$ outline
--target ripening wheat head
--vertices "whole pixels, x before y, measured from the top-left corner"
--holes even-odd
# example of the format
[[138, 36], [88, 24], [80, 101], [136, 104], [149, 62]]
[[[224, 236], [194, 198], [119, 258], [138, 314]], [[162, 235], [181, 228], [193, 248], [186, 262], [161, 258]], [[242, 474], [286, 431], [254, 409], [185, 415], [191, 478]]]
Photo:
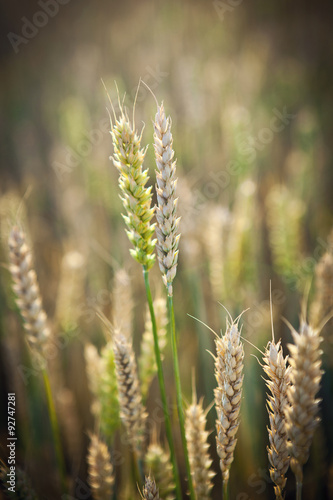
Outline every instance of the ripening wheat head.
[[105, 500], [111, 498], [114, 482], [114, 477], [113, 466], [111, 462], [111, 457], [108, 449], [105, 443], [100, 440], [97, 435], [92, 435], [88, 451], [88, 455], [87, 459], [88, 463], [88, 470], [89, 482], [94, 500]]
[[217, 386], [214, 391], [215, 401], [215, 405], [217, 413], [216, 428], [217, 434], [216, 438], [217, 448], [217, 452], [220, 458], [220, 466], [222, 473], [223, 481], [227, 482], [229, 478], [229, 473], [231, 464], [234, 458], [234, 451], [237, 441], [236, 434], [239, 426], [240, 418], [239, 416], [240, 410], [243, 380], [243, 363], [244, 353], [243, 346], [240, 339], [240, 333], [238, 329], [238, 322], [229, 323], [227, 320], [227, 327], [224, 335], [215, 339], [216, 348], [215, 367], [215, 375], [217, 382]]
[[155, 210], [151, 207], [152, 194], [151, 193], [151, 187], [145, 187], [148, 180], [148, 170], [143, 170], [143, 163], [146, 151], [145, 149], [141, 148], [141, 134], [139, 137], [128, 117], [121, 108], [121, 114], [112, 127], [111, 133], [114, 147], [113, 163], [119, 172], [119, 185], [122, 193], [121, 197], [126, 213], [123, 217], [128, 228], [126, 232], [134, 248], [129, 251], [136, 261], [150, 269], [154, 263], [155, 259], [154, 251], [156, 240], [151, 239], [155, 230], [155, 225], [150, 223]]
[[146, 500], [159, 500], [160, 498], [159, 494], [159, 490], [158, 490], [154, 479], [150, 476], [146, 476], [145, 479], [145, 484], [143, 490], [143, 498]]
[[137, 368], [134, 353], [132, 346], [123, 335], [116, 333], [113, 342], [115, 358], [116, 377], [117, 377], [120, 412], [120, 417], [126, 428], [130, 444], [140, 458], [142, 457], [144, 449], [144, 441], [145, 423], [147, 416], [142, 400], [140, 385], [137, 373]]
[[47, 325], [47, 317], [43, 309], [36, 274], [32, 266], [32, 257], [31, 252], [26, 242], [25, 234], [19, 228], [15, 226], [10, 233], [9, 242], [9, 250], [10, 270], [13, 281], [13, 290], [16, 295], [16, 302], [20, 312], [24, 320], [24, 326], [27, 333], [27, 339], [28, 343], [33, 350], [41, 352], [43, 346], [47, 341], [50, 335], [50, 331]]
[[174, 152], [172, 148], [173, 140], [171, 132], [171, 121], [170, 117], [166, 118], [163, 103], [158, 108], [155, 116], [154, 127], [154, 144], [156, 164], [158, 169], [156, 173], [157, 183], [156, 187], [158, 203], [156, 209], [156, 213], [157, 225], [156, 229], [157, 241], [157, 250], [159, 266], [163, 276], [163, 281], [171, 297], [173, 292], [172, 285], [176, 272], [178, 257], [178, 247], [180, 235], [178, 231], [179, 220], [176, 216], [177, 201], [176, 194], [176, 187], [177, 183], [176, 174], [176, 161], [173, 160]]
[[157, 441], [155, 436], [149, 445], [145, 457], [145, 470], [149, 473], [153, 475], [159, 487], [159, 490], [162, 500], [172, 500], [174, 497], [175, 486], [172, 467], [170, 459], [170, 453], [163, 448]]
[[313, 328], [302, 319], [299, 333], [293, 328], [291, 332], [295, 343], [288, 345], [290, 353], [289, 362], [291, 366], [291, 372], [290, 374], [291, 384], [288, 389], [288, 398], [290, 405], [286, 409], [286, 414], [287, 430], [290, 441], [289, 445], [291, 458], [290, 465], [297, 479], [302, 482], [302, 467], [307, 461], [309, 457], [310, 448], [315, 430], [320, 420], [318, 414], [320, 400], [316, 397], [320, 387], [321, 378], [323, 373], [321, 369], [321, 353], [320, 344], [322, 340], [319, 329]]
[[290, 457], [289, 458], [287, 431], [286, 427], [285, 412], [288, 405], [287, 393], [290, 383], [290, 366], [287, 367], [287, 361], [288, 357], [283, 358], [283, 352], [280, 340], [277, 344], [273, 341], [268, 343], [263, 359], [264, 363], [263, 368], [267, 376], [266, 383], [270, 393], [267, 397], [267, 408], [269, 416], [270, 427], [268, 428], [269, 440], [269, 445], [267, 448], [269, 461], [271, 466], [270, 471], [270, 475], [271, 479], [275, 485], [274, 489], [277, 500], [283, 500], [283, 493], [286, 483], [286, 479], [285, 475], [289, 467]]
[[210, 470], [212, 462], [208, 452], [209, 445], [208, 440], [209, 433], [206, 429], [206, 413], [203, 408], [202, 401], [197, 402], [195, 393], [193, 395], [192, 404], [186, 409], [186, 421], [185, 423], [186, 435], [193, 485], [197, 500], [208, 500], [210, 497], [210, 491], [213, 486], [212, 479], [216, 473]]

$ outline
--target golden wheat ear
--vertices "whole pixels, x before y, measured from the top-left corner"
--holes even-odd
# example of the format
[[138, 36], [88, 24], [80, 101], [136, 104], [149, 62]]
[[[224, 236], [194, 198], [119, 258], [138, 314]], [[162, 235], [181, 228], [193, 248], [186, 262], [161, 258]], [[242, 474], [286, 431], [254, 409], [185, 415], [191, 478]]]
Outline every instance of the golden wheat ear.
[[208, 451], [209, 447], [208, 439], [209, 433], [206, 429], [206, 418], [207, 412], [203, 408], [203, 402], [201, 399], [198, 403], [195, 391], [193, 387], [192, 404], [186, 409], [186, 417], [185, 426], [191, 472], [194, 490], [198, 499], [207, 500], [210, 498], [210, 492], [213, 486], [212, 479], [216, 474], [211, 470], [212, 460], [209, 455]]
[[238, 321], [230, 323], [227, 320], [227, 328], [224, 335], [215, 339], [216, 350], [215, 365], [215, 375], [217, 382], [217, 386], [214, 391], [216, 412], [217, 412], [216, 429], [217, 433], [216, 440], [217, 450], [220, 460], [220, 466], [225, 490], [228, 483], [231, 464], [234, 459], [234, 452], [237, 441], [236, 436], [240, 421], [240, 411], [243, 381], [243, 365], [244, 351], [238, 328]]
[[13, 290], [16, 296], [16, 303], [24, 321], [24, 325], [27, 335], [27, 341], [29, 345], [34, 352], [42, 353], [43, 347], [50, 337], [50, 331], [48, 326], [46, 313], [44, 312], [36, 274], [32, 264], [32, 255], [29, 247], [26, 241], [26, 236], [24, 232], [20, 230], [18, 226], [14, 226], [9, 237], [9, 252], [10, 270], [13, 282]]
[[108, 448], [104, 442], [100, 440], [96, 434], [92, 434], [89, 447], [87, 460], [88, 464], [88, 474], [89, 482], [94, 500], [104, 500], [111, 497], [114, 483], [114, 476], [113, 467], [110, 454]]
[[293, 337], [294, 343], [288, 345], [290, 354], [289, 361], [291, 368], [290, 376], [291, 384], [288, 389], [288, 395], [289, 405], [286, 409], [287, 432], [290, 440], [289, 447], [291, 458], [290, 465], [295, 475], [298, 489], [302, 489], [303, 477], [303, 466], [308, 460], [314, 432], [320, 421], [319, 412], [319, 405], [320, 401], [317, 397], [323, 372], [321, 368], [321, 359], [322, 351], [320, 347], [322, 340], [319, 329], [314, 328], [308, 324], [305, 320], [301, 320], [299, 333], [291, 327], [291, 332]]

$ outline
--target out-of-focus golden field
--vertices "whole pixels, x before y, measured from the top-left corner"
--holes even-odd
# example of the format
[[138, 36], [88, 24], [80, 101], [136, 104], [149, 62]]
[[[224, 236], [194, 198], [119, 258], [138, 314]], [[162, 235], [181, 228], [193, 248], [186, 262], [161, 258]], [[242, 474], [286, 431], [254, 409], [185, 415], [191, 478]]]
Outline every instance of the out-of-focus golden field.
[[[96, 313], [100, 310], [111, 322], [124, 315], [124, 324], [132, 331], [135, 354], [139, 361], [147, 311], [142, 268], [130, 255], [118, 185], [118, 173], [110, 158], [113, 151], [108, 110], [112, 110], [102, 80], [117, 111], [119, 94], [131, 118], [136, 92], [135, 121], [139, 132], [144, 125], [142, 146], [149, 145], [144, 164], [149, 170], [149, 185], [156, 185], [152, 119], [157, 111], [154, 98], [140, 79], [148, 85], [171, 118], [178, 180], [177, 192], [180, 221], [179, 263], [174, 284], [175, 315], [184, 408], [191, 402], [193, 372], [198, 396], [206, 409], [214, 400], [214, 360], [208, 351], [215, 352], [214, 334], [189, 315], [194, 316], [218, 333], [226, 328], [227, 309], [234, 318], [247, 309], [240, 320], [245, 352], [244, 378], [238, 439], [230, 474], [230, 498], [239, 500], [276, 498], [269, 475], [266, 391], [262, 361], [264, 348], [272, 338], [269, 302], [271, 281], [275, 339], [281, 338], [285, 355], [292, 337], [284, 318], [298, 330], [302, 306], [310, 322], [319, 322], [333, 310], [333, 274], [320, 274], [322, 257], [333, 253], [333, 205], [332, 120], [332, 4], [322, 3], [243, 1], [98, 2], [53, 0], [49, 12], [41, 7], [46, 1], [22, 3], [15, 0], [1, 7], [1, 187], [0, 210], [1, 242], [0, 303], [1, 320], [0, 349], [0, 459], [7, 464], [8, 448], [7, 393], [16, 393], [16, 465], [26, 472], [39, 499], [89, 498], [87, 452], [91, 433], [97, 433], [109, 446], [116, 476], [114, 499], [140, 498], [129, 447], [119, 420], [112, 439], [101, 423], [100, 411], [113, 413], [104, 393], [102, 409], [97, 410], [99, 356], [109, 338], [106, 327]], [[8, 236], [15, 224], [26, 231], [55, 348], [48, 360], [48, 372], [53, 392], [65, 461], [66, 490], [61, 490], [42, 374], [33, 360], [14, 295], [9, 267]], [[315, 432], [309, 460], [304, 467], [303, 500], [333, 498], [333, 361], [332, 319], [322, 330], [323, 374], [319, 396], [321, 421]], [[183, 493], [188, 489], [178, 423], [170, 341], [168, 333], [163, 365]], [[154, 439], [167, 448], [159, 388], [156, 375], [147, 391], [148, 428], [145, 444]], [[221, 498], [221, 473], [215, 443], [215, 407], [207, 415], [214, 487], [210, 498]], [[166, 296], [157, 262], [149, 273], [153, 298]], [[287, 474], [286, 499], [295, 499], [295, 477], [290, 469]]]

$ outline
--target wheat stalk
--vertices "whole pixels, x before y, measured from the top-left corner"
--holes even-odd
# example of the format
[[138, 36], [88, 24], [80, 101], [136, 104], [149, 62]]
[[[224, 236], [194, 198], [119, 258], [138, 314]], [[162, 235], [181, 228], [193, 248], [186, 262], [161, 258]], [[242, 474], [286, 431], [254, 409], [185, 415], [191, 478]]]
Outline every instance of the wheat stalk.
[[238, 321], [230, 324], [227, 319], [227, 327], [224, 335], [215, 339], [216, 348], [215, 367], [215, 375], [217, 382], [217, 386], [214, 391], [215, 399], [215, 405], [217, 413], [216, 428], [217, 434], [216, 438], [217, 452], [220, 458], [220, 465], [224, 486], [224, 490], [226, 493], [228, 484], [230, 468], [234, 458], [234, 451], [237, 441], [236, 435], [239, 425], [240, 420], [239, 415], [241, 402], [243, 379], [243, 363], [244, 353], [243, 346], [240, 339], [240, 333], [238, 329]]
[[287, 361], [288, 357], [284, 358], [280, 340], [277, 344], [271, 340], [266, 348], [263, 359], [264, 363], [263, 368], [268, 378], [266, 384], [271, 394], [267, 395], [267, 408], [269, 416], [270, 427], [268, 428], [269, 440], [269, 445], [267, 448], [269, 461], [271, 466], [270, 471], [270, 475], [271, 479], [275, 485], [274, 489], [277, 500], [283, 500], [283, 493], [286, 483], [286, 473], [289, 467], [290, 457], [289, 457], [287, 433], [285, 418], [285, 411], [288, 405], [287, 392], [290, 382], [290, 366], [287, 367]]
[[180, 219], [176, 217], [177, 200], [176, 195], [176, 187], [177, 183], [176, 174], [176, 161], [173, 160], [174, 152], [172, 148], [173, 140], [171, 130], [171, 117], [166, 118], [163, 103], [157, 107], [154, 124], [154, 142], [155, 156], [157, 168], [156, 176], [157, 182], [156, 188], [158, 204], [156, 208], [156, 213], [157, 225], [156, 229], [157, 241], [157, 250], [159, 266], [163, 276], [163, 281], [168, 291], [168, 293], [171, 297], [173, 293], [172, 283], [176, 274], [178, 255], [178, 247], [180, 235], [177, 232]]
[[208, 452], [209, 445], [207, 441], [208, 440], [209, 432], [205, 430], [206, 426], [206, 411], [203, 410], [202, 399], [198, 403], [195, 391], [193, 391], [192, 404], [186, 409], [186, 419], [185, 424], [188, 449], [193, 485], [197, 500], [208, 500], [210, 497], [210, 490], [213, 488], [212, 479], [216, 473], [210, 470], [212, 462]]
[[143, 498], [146, 500], [159, 500], [160, 498], [159, 494], [159, 490], [158, 490], [154, 479], [150, 476], [146, 476], [145, 480], [145, 484], [143, 490]]
[[20, 312], [24, 320], [24, 326], [27, 333], [27, 340], [30, 347], [36, 352], [42, 353], [42, 349], [50, 336], [50, 331], [47, 325], [47, 317], [42, 307], [42, 303], [38, 284], [36, 274], [32, 266], [32, 254], [26, 242], [26, 236], [16, 225], [11, 231], [9, 238], [9, 250], [10, 270], [13, 281], [13, 290], [16, 295], [16, 302]]
[[296, 478], [297, 486], [297, 498], [300, 498], [303, 479], [303, 467], [309, 458], [310, 448], [315, 430], [320, 420], [318, 414], [320, 400], [316, 397], [320, 387], [321, 378], [323, 373], [321, 369], [321, 353], [320, 344], [322, 340], [319, 329], [314, 328], [302, 319], [299, 334], [295, 329], [291, 328], [291, 332], [294, 340], [294, 344], [288, 344], [290, 354], [289, 361], [291, 368], [291, 372], [290, 376], [291, 384], [287, 392], [290, 405], [286, 409], [286, 416], [287, 430], [290, 441], [289, 445], [289, 449], [291, 457], [290, 464]]
[[114, 482], [114, 477], [113, 466], [111, 462], [111, 457], [108, 449], [105, 443], [100, 440], [97, 435], [92, 434], [87, 457], [89, 482], [94, 500], [106, 500], [111, 498]]
[[137, 369], [132, 345], [128, 342], [124, 336], [119, 333], [115, 333], [113, 345], [114, 349], [116, 373], [117, 378], [120, 410], [120, 417], [126, 428], [130, 444], [137, 453], [139, 458], [143, 458], [144, 441], [145, 423], [147, 415], [144, 409], [139, 381], [137, 374]]
[[[148, 309], [146, 313], [145, 329], [141, 344], [141, 352], [139, 360], [141, 387], [143, 398], [146, 399], [147, 397], [150, 385], [153, 378], [156, 373], [157, 369], [155, 358], [154, 346], [154, 342], [151, 319], [149, 309]], [[159, 346], [161, 354], [161, 359], [163, 360], [162, 353], [167, 343], [167, 322], [168, 324], [166, 301], [162, 298], [158, 298], [154, 300], [153, 305], [155, 313]]]
[[154, 209], [151, 206], [152, 195], [151, 188], [145, 186], [148, 180], [148, 170], [143, 170], [143, 163], [146, 152], [141, 146], [142, 131], [140, 136], [137, 135], [134, 124], [132, 125], [127, 115], [121, 107], [121, 113], [119, 118], [115, 122], [111, 131], [114, 149], [113, 162], [119, 173], [119, 184], [122, 194], [121, 199], [127, 214], [122, 216], [127, 226], [127, 234], [134, 247], [130, 252], [133, 258], [149, 270], [153, 266], [155, 259], [154, 251], [156, 240], [151, 239], [155, 230], [155, 225], [150, 223], [154, 213]]

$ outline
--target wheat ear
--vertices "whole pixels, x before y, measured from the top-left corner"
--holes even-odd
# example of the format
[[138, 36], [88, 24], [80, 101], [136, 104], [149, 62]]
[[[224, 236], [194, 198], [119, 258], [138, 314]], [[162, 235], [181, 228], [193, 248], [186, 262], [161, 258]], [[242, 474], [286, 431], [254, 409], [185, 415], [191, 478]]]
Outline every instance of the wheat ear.
[[240, 333], [238, 329], [238, 322], [231, 322], [231, 325], [227, 319], [227, 327], [224, 335], [215, 339], [216, 348], [215, 367], [215, 375], [217, 382], [217, 386], [214, 391], [215, 399], [215, 405], [217, 413], [216, 428], [217, 434], [216, 438], [217, 448], [217, 452], [220, 458], [220, 466], [222, 474], [224, 491], [227, 492], [230, 468], [234, 458], [234, 451], [237, 440], [236, 435], [239, 425], [240, 419], [239, 417], [241, 402], [243, 379], [243, 363], [244, 353], [243, 346], [240, 339]]
[[105, 443], [100, 440], [97, 435], [92, 434], [87, 457], [89, 482], [94, 500], [105, 500], [111, 498], [114, 482], [114, 477], [113, 466], [111, 462], [111, 457], [108, 449]]
[[299, 333], [293, 329], [291, 331], [293, 337], [294, 343], [288, 345], [290, 354], [289, 361], [291, 368], [291, 375], [290, 373], [291, 384], [287, 393], [290, 406], [286, 407], [286, 416], [287, 430], [290, 441], [289, 445], [291, 458], [290, 463], [292, 469], [295, 475], [297, 484], [297, 499], [300, 499], [303, 479], [303, 467], [309, 458], [310, 448], [315, 430], [320, 420], [318, 414], [320, 400], [316, 397], [320, 387], [321, 378], [323, 373], [321, 369], [321, 353], [320, 344], [322, 340], [319, 329], [313, 328], [302, 319]]
[[157, 183], [156, 187], [157, 197], [156, 217], [157, 221], [156, 233], [157, 237], [157, 250], [159, 266], [163, 276], [163, 281], [171, 297], [173, 292], [172, 284], [176, 273], [178, 257], [178, 247], [180, 235], [177, 232], [180, 219], [176, 217], [177, 200], [176, 195], [176, 187], [177, 183], [176, 174], [176, 161], [173, 160], [174, 152], [172, 148], [173, 140], [171, 130], [171, 117], [166, 118], [163, 103], [157, 109], [154, 124], [154, 145], [157, 170], [156, 175]]
[[202, 401], [197, 402], [197, 396], [193, 390], [192, 403], [186, 410], [186, 420], [185, 424], [188, 449], [193, 485], [197, 500], [208, 500], [210, 497], [210, 492], [213, 486], [212, 479], [216, 473], [210, 470], [212, 462], [208, 452], [209, 445], [207, 441], [209, 433], [206, 429], [206, 412], [203, 408]]
[[119, 173], [119, 184], [122, 194], [121, 199], [127, 214], [122, 216], [128, 228], [126, 232], [134, 248], [129, 251], [135, 260], [149, 269], [153, 266], [155, 259], [154, 251], [156, 240], [151, 239], [155, 230], [155, 225], [150, 223], [154, 213], [151, 203], [152, 198], [151, 187], [145, 187], [148, 180], [148, 170], [143, 170], [143, 163], [146, 152], [141, 146], [141, 139], [142, 133], [138, 136], [134, 126], [130, 121], [126, 113], [121, 109], [120, 117], [116, 120], [112, 128], [111, 132], [114, 150], [113, 162]]
[[147, 415], [143, 405], [135, 358], [132, 346], [123, 335], [116, 333], [114, 339], [113, 345], [114, 349], [116, 373], [117, 378], [121, 420], [126, 428], [130, 444], [140, 458], [143, 458], [145, 423]]
[[174, 498], [175, 486], [170, 458], [170, 453], [163, 448], [157, 441], [156, 436], [154, 436], [152, 441], [149, 445], [145, 457], [145, 470], [153, 475], [159, 487], [160, 494], [163, 500], [171, 500]]
[[267, 376], [266, 384], [271, 394], [267, 395], [267, 408], [269, 416], [270, 427], [268, 428], [269, 440], [269, 445], [267, 448], [269, 461], [271, 466], [270, 471], [270, 475], [271, 479], [275, 485], [274, 489], [277, 500], [282, 500], [284, 497], [283, 493], [286, 483], [286, 473], [289, 467], [290, 457], [289, 457], [287, 433], [285, 417], [285, 411], [288, 405], [287, 392], [290, 382], [290, 366], [287, 366], [287, 362], [288, 356], [284, 358], [280, 340], [277, 344], [273, 341], [266, 347], [263, 359], [264, 363], [263, 368]]
[[[140, 377], [141, 383], [141, 388], [144, 400], [147, 398], [150, 385], [153, 378], [157, 371], [154, 348], [154, 342], [151, 318], [149, 310], [147, 308], [145, 324], [145, 329], [141, 344], [141, 352], [139, 360]], [[153, 306], [155, 313], [157, 331], [159, 346], [161, 354], [161, 358], [163, 361], [163, 352], [167, 343], [167, 326], [168, 322], [167, 315], [167, 308], [165, 299], [158, 298], [154, 300]]]
[[160, 498], [159, 494], [159, 490], [158, 490], [154, 479], [150, 476], [146, 476], [145, 480], [145, 484], [143, 490], [143, 498], [146, 500], [159, 500]]
[[43, 347], [50, 336], [50, 331], [47, 325], [47, 317], [42, 307], [42, 303], [38, 284], [36, 274], [32, 266], [32, 254], [26, 242], [26, 236], [16, 225], [10, 233], [9, 242], [9, 248], [10, 270], [13, 281], [13, 290], [16, 295], [16, 302], [20, 312], [24, 320], [24, 326], [27, 333], [27, 339], [28, 343], [33, 350], [41, 353]]

